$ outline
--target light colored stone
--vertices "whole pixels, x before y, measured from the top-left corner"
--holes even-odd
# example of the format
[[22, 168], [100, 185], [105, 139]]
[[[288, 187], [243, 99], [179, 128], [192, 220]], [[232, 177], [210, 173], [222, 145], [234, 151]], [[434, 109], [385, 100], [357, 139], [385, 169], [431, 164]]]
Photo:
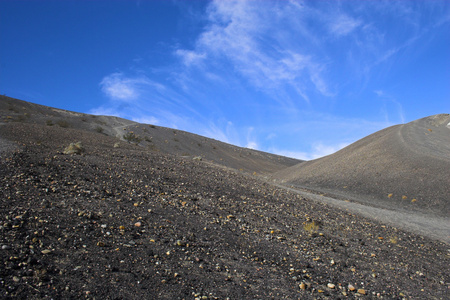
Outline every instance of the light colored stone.
[[363, 289], [359, 289], [358, 288], [357, 293], [364, 295], [366, 294], [366, 291]]
[[177, 240], [176, 243], [177, 246], [183, 246], [181, 247], [186, 246], [186, 243], [185, 242], [181, 240]]
[[67, 147], [65, 149], [63, 153], [66, 154], [82, 154], [80, 153], [84, 152], [84, 147], [83, 147], [81, 142], [76, 142], [78, 143], [72, 143]]

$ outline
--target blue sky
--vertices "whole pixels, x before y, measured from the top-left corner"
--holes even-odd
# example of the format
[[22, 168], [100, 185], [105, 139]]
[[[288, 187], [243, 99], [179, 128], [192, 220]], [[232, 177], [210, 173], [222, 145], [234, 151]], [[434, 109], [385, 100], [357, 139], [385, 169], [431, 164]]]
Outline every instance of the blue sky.
[[46, 105], [86, 113], [114, 115], [141, 122], [180, 129], [241, 146], [303, 159], [311, 159], [329, 154], [363, 137], [388, 126], [407, 122], [430, 115], [450, 112], [450, 1], [277, 1], [271, 0], [233, 1], [43, 1], [0, 0], [0, 94]]

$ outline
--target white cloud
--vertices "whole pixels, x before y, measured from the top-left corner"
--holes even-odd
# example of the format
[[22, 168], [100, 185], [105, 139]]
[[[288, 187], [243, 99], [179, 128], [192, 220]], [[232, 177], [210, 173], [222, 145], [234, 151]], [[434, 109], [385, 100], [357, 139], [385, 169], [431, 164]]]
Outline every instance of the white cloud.
[[111, 107], [106, 107], [102, 106], [89, 110], [91, 111], [88, 111], [89, 114], [98, 115], [111, 116], [115, 116], [120, 117], [120, 113], [115, 108]]
[[260, 150], [305, 160], [311, 160], [331, 154], [371, 134], [394, 124], [386, 120], [381, 120], [377, 117], [375, 121], [371, 121], [360, 118], [346, 118], [325, 113], [311, 112], [307, 113], [303, 111], [296, 119], [286, 120], [275, 127], [272, 125], [265, 128], [258, 128], [259, 131], [269, 133], [276, 132], [277, 136], [270, 140], [258, 139], [266, 142], [261, 144]]
[[266, 139], [269, 140], [276, 138], [278, 136], [274, 133], [271, 133], [267, 135]]
[[[253, 128], [249, 128], [245, 129], [241, 128], [237, 128], [234, 123], [230, 121], [221, 120], [217, 120], [213, 122], [209, 122], [205, 128], [198, 133], [207, 137], [215, 139], [223, 142], [242, 147], [257, 149], [258, 145], [255, 141], [256, 137], [252, 135]], [[245, 139], [242, 135], [242, 132], [247, 132]]]
[[132, 102], [140, 98], [143, 94], [147, 94], [151, 90], [157, 93], [163, 94], [168, 92], [167, 88], [163, 85], [157, 82], [151, 80], [145, 76], [141, 75], [137, 76], [128, 76], [120, 72], [116, 72], [111, 74], [104, 77], [100, 83], [101, 89], [104, 94], [113, 100], [117, 100], [125, 102]]
[[275, 148], [271, 149], [271, 152], [280, 155], [288, 157], [295, 158], [302, 160], [308, 160], [306, 161], [312, 160], [326, 156], [334, 153], [344, 148], [350, 144], [346, 143], [340, 143], [333, 145], [327, 145], [321, 142], [315, 142], [312, 146], [311, 150], [307, 152], [305, 151], [298, 151], [280, 150]]
[[140, 117], [132, 118], [132, 121], [139, 122], [137, 123], [147, 124], [158, 125], [160, 122], [160, 120], [155, 117], [151, 116], [144, 116]]
[[[421, 25], [407, 1], [398, 8], [372, 1], [349, 5], [345, 2], [327, 2], [218, 0], [210, 2], [202, 20], [206, 22], [202, 32], [194, 39], [194, 47], [183, 45], [172, 51], [175, 64], [129, 76], [122, 73], [114, 73], [104, 77], [100, 84], [103, 93], [113, 101], [95, 111], [104, 114], [119, 115], [137, 121], [182, 129], [233, 144], [309, 160], [335, 152], [347, 144], [341, 141], [353, 141], [405, 118], [402, 103], [390, 96], [386, 86], [372, 83], [387, 74], [395, 63], [409, 60], [409, 56], [403, 54], [413, 52], [419, 38], [427, 32]], [[359, 114], [359, 119], [349, 119], [331, 114], [339, 112]], [[378, 20], [389, 20], [389, 28]], [[249, 129], [248, 124], [252, 124], [256, 130]]]
[[347, 15], [342, 14], [337, 17], [333, 18], [331, 23], [330, 24], [330, 29], [331, 33], [336, 35], [339, 36], [343, 36], [347, 35], [357, 28], [359, 26], [362, 24], [362, 21], [355, 19], [354, 19]]
[[119, 73], [113, 73], [103, 78], [100, 84], [102, 92], [106, 94], [110, 98], [118, 100], [128, 101], [136, 99], [140, 95], [136, 87], [136, 80], [126, 79], [123, 78], [123, 74]]
[[[146, 75], [141, 72], [133, 75], [127, 75], [121, 72], [117, 72], [106, 76], [101, 80], [100, 85], [102, 91], [110, 100], [108, 103], [93, 109], [89, 113], [97, 114], [117, 116], [135, 121], [141, 123], [146, 123], [175, 128], [181, 128], [193, 132], [201, 127], [201, 117], [183, 95], [171, 87], [150, 79]], [[199, 122], [192, 122], [196, 116]]]
[[324, 80], [322, 76], [321, 77], [322, 72], [321, 68], [316, 66], [311, 66], [310, 68], [311, 80], [315, 86], [318, 91], [324, 95], [329, 97], [334, 96], [334, 93], [330, 92], [329, 88], [327, 84]]
[[302, 160], [309, 160], [309, 156], [308, 153], [299, 151], [280, 150], [278, 149], [272, 149], [269, 151], [275, 154], [287, 157], [294, 158]]
[[333, 145], [327, 145], [321, 142], [319, 142], [312, 145], [312, 151], [310, 155], [311, 159], [314, 159], [329, 155], [334, 153], [340, 150], [349, 145], [348, 143], [340, 143]]
[[205, 62], [203, 72], [220, 74], [224, 76], [230, 76], [230, 73], [224, 73], [221, 64], [232, 66], [227, 68], [235, 71], [255, 87], [268, 93], [276, 100], [291, 105], [288, 94], [282, 91], [288, 89], [296, 93], [308, 102], [309, 100], [307, 89], [313, 89], [326, 96], [330, 96], [329, 88], [323, 74], [324, 66], [312, 56], [300, 49], [298, 39], [302, 38], [300, 34], [309, 34], [296, 19], [302, 18], [303, 7], [294, 2], [265, 2], [261, 3], [253, 1], [212, 1], [209, 6], [207, 11], [209, 23], [205, 30], [198, 38], [193, 50], [179, 49], [174, 53], [182, 60], [184, 65], [189, 66], [193, 65], [198, 66], [199, 61]]
[[182, 60], [185, 66], [186, 65], [187, 66], [196, 65], [200, 63], [206, 58], [206, 54], [200, 53], [193, 51], [179, 49], [175, 51], [175, 54], [179, 56]]
[[386, 122], [390, 123], [390, 116], [394, 115], [396, 119], [400, 120], [401, 123], [405, 123], [405, 116], [403, 107], [401, 103], [393, 96], [389, 94], [382, 90], [375, 90], [374, 93], [381, 99], [382, 103], [382, 105], [380, 109], [383, 115]]
[[[215, 122], [210, 122], [207, 128], [204, 128], [203, 132], [199, 132], [204, 136], [218, 140], [223, 142], [232, 144], [238, 146], [256, 150], [260, 150], [260, 146], [257, 141], [258, 137], [254, 132], [254, 127], [242, 128], [237, 128], [233, 123], [229, 121], [225, 122], [222, 120]], [[246, 132], [246, 136], [243, 140], [242, 132]]]
[[[204, 129], [202, 134], [207, 137], [217, 140], [227, 143], [231, 143], [228, 136], [224, 131], [220, 129], [215, 125], [210, 125], [210, 127], [205, 129]], [[239, 144], [235, 144], [233, 145], [237, 145]]]
[[247, 130], [247, 139], [246, 146], [244, 147], [251, 149], [258, 150], [259, 148], [259, 146], [257, 142], [256, 141], [255, 132], [254, 134], [255, 128], [253, 127], [249, 127]]
[[246, 148], [252, 149], [254, 150], [258, 150], [258, 144], [256, 142], [252, 141], [251, 141], [247, 143]]
[[374, 90], [374, 93], [379, 97], [380, 97], [384, 96], [384, 92], [381, 90]]

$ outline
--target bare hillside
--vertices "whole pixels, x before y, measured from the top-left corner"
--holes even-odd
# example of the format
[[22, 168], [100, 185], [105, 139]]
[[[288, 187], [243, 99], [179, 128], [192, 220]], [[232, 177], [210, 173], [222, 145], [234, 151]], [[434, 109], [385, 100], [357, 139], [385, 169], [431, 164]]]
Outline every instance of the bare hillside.
[[345, 200], [352, 200], [378, 207], [422, 212], [430, 215], [447, 217], [450, 213], [450, 114], [441, 114], [421, 119], [405, 124], [387, 128], [360, 140], [334, 154], [315, 160], [301, 163], [295, 166], [283, 170], [272, 176], [276, 181], [291, 185], [299, 188], [303, 187], [329, 194]]
[[298, 160], [255, 150], [235, 146], [212, 139], [183, 131], [147, 124], [143, 124], [112, 116], [98, 116], [69, 111], [40, 105], [0, 95], [0, 123], [16, 122], [68, 128], [92, 132], [114, 137], [121, 141], [137, 144], [149, 151], [160, 151], [164, 153], [191, 158], [199, 159], [222, 166], [260, 175], [267, 175], [298, 163]]
[[[55, 125], [9, 122], [0, 126], [0, 177], [0, 299], [447, 299], [450, 281], [448, 245], [320, 202], [315, 202], [294, 192], [274, 186], [242, 172], [186, 157], [149, 150], [142, 146], [122, 142], [116, 148], [117, 138], [96, 132]], [[76, 140], [83, 144], [68, 148], [78, 152], [72, 153], [64, 149]]]

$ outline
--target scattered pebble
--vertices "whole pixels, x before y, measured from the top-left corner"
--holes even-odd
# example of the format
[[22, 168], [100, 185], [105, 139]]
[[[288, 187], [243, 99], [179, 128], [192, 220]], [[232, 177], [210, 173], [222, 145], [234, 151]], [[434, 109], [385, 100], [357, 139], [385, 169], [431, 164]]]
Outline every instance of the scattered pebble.
[[177, 240], [175, 244], [178, 246], [183, 246], [181, 247], [186, 246], [186, 243], [185, 242], [181, 240]]
[[[57, 297], [75, 295], [103, 298], [113, 297], [117, 286], [126, 286], [130, 293], [156, 299], [157, 294], [147, 295], [153, 289], [141, 289], [148, 282], [156, 283], [158, 291], [170, 298], [195, 298], [188, 294], [195, 290], [197, 299], [227, 299], [230, 289], [260, 298], [292, 299], [313, 297], [334, 299], [366, 295], [388, 299], [398, 297], [399, 290], [392, 288], [393, 281], [408, 296], [427, 299], [445, 294], [447, 288], [445, 278], [435, 275], [443, 272], [448, 250], [430, 240], [420, 240], [417, 236], [356, 217], [349, 213], [321, 206], [266, 183], [260, 183], [232, 172], [224, 173], [208, 163], [194, 163], [189, 159], [180, 160], [160, 152], [139, 151], [127, 152], [128, 144], [112, 151], [114, 140], [104, 143], [100, 148], [82, 137], [89, 150], [85, 156], [60, 155], [61, 146], [46, 150], [46, 144], [52, 145], [51, 139], [43, 139], [42, 153], [33, 150], [8, 162], [2, 160], [0, 182], [5, 203], [13, 204], [9, 210], [5, 208], [0, 220], [0, 251], [3, 255], [0, 268], [5, 273], [0, 282], [5, 291], [12, 287], [6, 297], [13, 298], [21, 294]], [[322, 221], [320, 228], [312, 228], [313, 234], [304, 231], [302, 223], [308, 218]], [[276, 278], [288, 270], [287, 281], [277, 282]], [[83, 286], [74, 281], [82, 278], [90, 279]], [[391, 199], [400, 198], [402, 194], [391, 195]], [[216, 298], [208, 290], [219, 292]], [[104, 289], [96, 290], [96, 285], [102, 285]], [[340, 278], [333, 277], [340, 271]], [[412, 193], [408, 199], [414, 202]], [[408, 274], [413, 269], [417, 274]]]
[[359, 289], [358, 288], [357, 293], [364, 295], [366, 294], [366, 293], [365, 289]]

